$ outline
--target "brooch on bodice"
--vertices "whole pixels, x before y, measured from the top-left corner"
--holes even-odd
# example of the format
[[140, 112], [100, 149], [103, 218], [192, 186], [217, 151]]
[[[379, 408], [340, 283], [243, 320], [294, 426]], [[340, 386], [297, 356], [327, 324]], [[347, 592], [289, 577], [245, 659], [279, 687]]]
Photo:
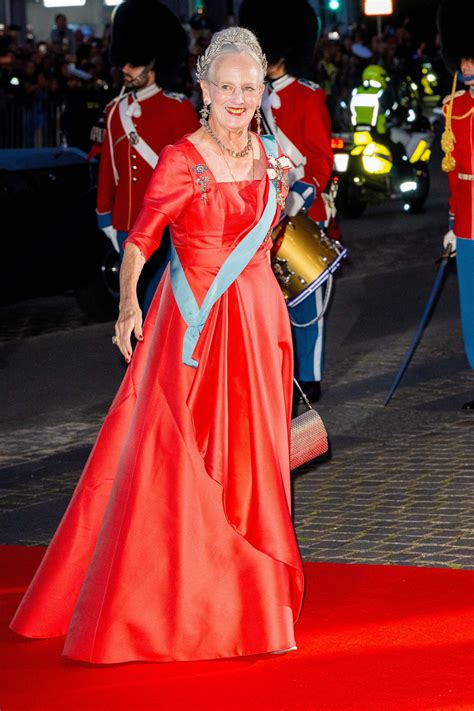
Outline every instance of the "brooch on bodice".
[[199, 186], [201, 194], [201, 200], [205, 203], [207, 203], [208, 194], [208, 188], [210, 180], [209, 176], [204, 174], [208, 171], [208, 167], [204, 164], [198, 164], [193, 166], [192, 167], [192, 171], [198, 175], [195, 181], [198, 186]]
[[277, 158], [269, 155], [268, 162], [270, 167], [267, 170], [268, 176], [273, 183], [276, 189], [278, 205], [283, 209], [285, 206], [285, 199], [284, 195], [288, 190], [289, 185], [288, 176], [288, 171], [292, 166], [290, 159], [286, 156], [281, 156]]

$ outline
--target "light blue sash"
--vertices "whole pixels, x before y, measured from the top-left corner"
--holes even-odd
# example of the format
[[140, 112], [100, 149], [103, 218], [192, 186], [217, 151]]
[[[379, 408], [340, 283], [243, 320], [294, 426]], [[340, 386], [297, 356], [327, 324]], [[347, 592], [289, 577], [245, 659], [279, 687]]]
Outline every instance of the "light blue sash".
[[[196, 368], [199, 364], [192, 356], [199, 338], [213, 305], [239, 276], [251, 260], [264, 240], [271, 226], [276, 210], [276, 189], [274, 183], [270, 182], [267, 204], [259, 221], [224, 261], [207, 292], [200, 308], [197, 303], [172, 242], [171, 247], [171, 283], [174, 296], [180, 312], [188, 327], [185, 333], [182, 356], [182, 363]], [[278, 149], [274, 136], [261, 136], [267, 155], [278, 156]]]

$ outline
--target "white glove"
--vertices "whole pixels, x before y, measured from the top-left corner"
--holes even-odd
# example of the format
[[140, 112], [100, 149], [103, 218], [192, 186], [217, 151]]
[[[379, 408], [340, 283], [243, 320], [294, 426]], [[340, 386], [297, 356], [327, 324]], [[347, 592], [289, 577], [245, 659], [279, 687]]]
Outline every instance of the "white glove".
[[290, 190], [286, 198], [284, 212], [290, 217], [297, 215], [304, 206], [305, 202], [304, 198], [298, 192]]
[[453, 231], [451, 230], [450, 230], [444, 235], [443, 240], [443, 246], [446, 251], [447, 248], [449, 244], [451, 247], [451, 252], [450, 256], [454, 256], [456, 252], [456, 237]]
[[117, 237], [117, 231], [112, 225], [102, 228], [102, 230], [106, 236], [110, 239], [115, 250], [120, 254], [120, 250]]

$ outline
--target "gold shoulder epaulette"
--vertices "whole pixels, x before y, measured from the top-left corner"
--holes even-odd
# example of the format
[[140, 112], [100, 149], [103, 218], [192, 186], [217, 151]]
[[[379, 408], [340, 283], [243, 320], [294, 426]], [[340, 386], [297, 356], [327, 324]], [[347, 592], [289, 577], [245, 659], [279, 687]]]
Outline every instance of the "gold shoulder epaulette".
[[449, 101], [465, 94], [465, 90], [458, 90], [454, 95], [450, 94], [444, 97], [443, 101], [442, 99], [442, 104], [445, 104], [449, 102]]

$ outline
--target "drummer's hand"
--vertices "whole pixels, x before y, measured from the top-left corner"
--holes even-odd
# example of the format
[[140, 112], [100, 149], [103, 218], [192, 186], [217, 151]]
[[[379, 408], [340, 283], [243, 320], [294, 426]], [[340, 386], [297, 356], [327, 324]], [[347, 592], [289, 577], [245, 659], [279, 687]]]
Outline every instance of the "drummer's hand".
[[450, 244], [451, 250], [450, 257], [454, 257], [456, 253], [456, 237], [453, 231], [449, 230], [443, 237], [443, 246], [445, 251]]
[[292, 217], [298, 214], [305, 204], [304, 198], [298, 193], [296, 191], [290, 190], [286, 198], [285, 206], [284, 211], [287, 216]]
[[129, 363], [132, 357], [131, 334], [133, 333], [138, 341], [142, 341], [143, 337], [142, 326], [143, 318], [137, 299], [125, 302], [120, 304], [119, 312], [119, 316], [115, 326], [115, 335], [117, 339], [116, 344], [119, 348], [127, 363]]
[[316, 190], [314, 186], [304, 181], [298, 180], [292, 186], [286, 198], [285, 209], [286, 215], [290, 217], [297, 215], [302, 209], [309, 210], [311, 207], [316, 197]]

